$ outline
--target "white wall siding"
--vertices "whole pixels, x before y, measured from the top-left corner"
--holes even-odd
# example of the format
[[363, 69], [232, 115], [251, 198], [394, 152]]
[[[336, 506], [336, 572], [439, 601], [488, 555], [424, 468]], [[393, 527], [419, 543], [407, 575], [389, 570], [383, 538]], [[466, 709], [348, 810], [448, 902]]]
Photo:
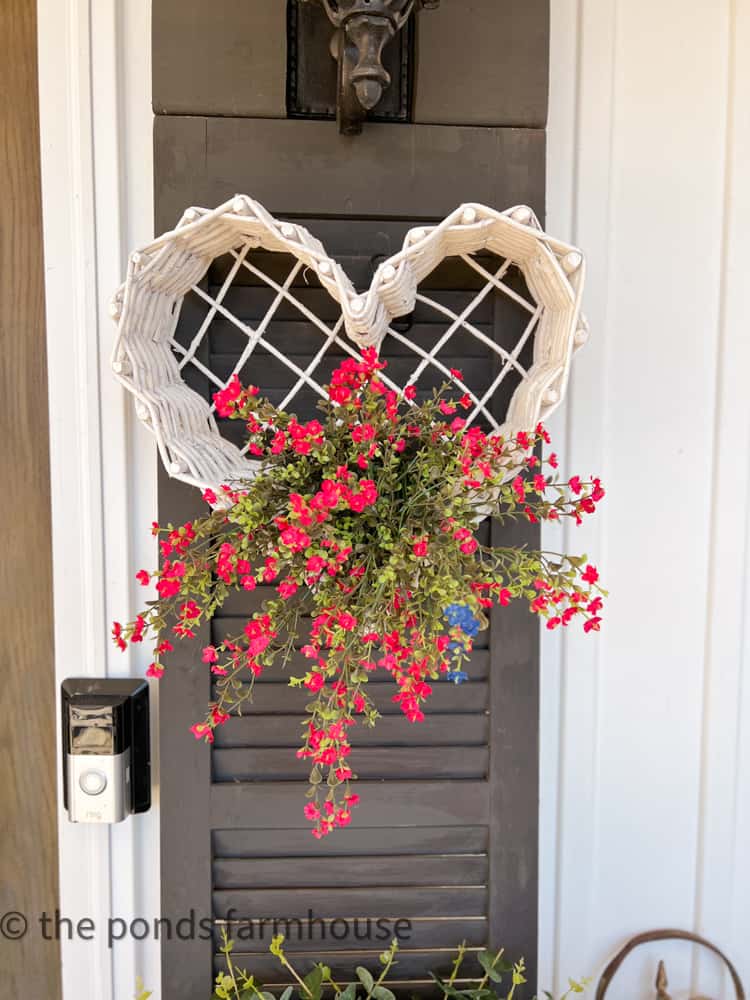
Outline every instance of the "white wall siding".
[[[746, 615], [748, 466], [750, 419], [747, 281], [742, 280], [750, 255], [738, 237], [750, 224], [747, 177], [749, 93], [747, 68], [737, 56], [749, 42], [747, 0], [686, 4], [671, 0], [553, 0], [553, 64], [549, 162], [549, 229], [579, 244], [589, 256], [586, 306], [592, 327], [592, 342], [577, 358], [566, 414], [556, 423], [569, 469], [601, 473], [610, 492], [591, 528], [568, 531], [566, 543], [594, 553], [611, 592], [604, 629], [596, 638], [573, 635], [545, 644], [543, 712], [543, 818], [555, 834], [543, 834], [542, 977], [562, 984], [569, 973], [596, 972], [624, 939], [650, 927], [671, 926], [698, 930], [731, 949], [750, 980], [747, 864], [743, 860], [738, 825], [748, 814], [747, 748], [741, 741], [747, 656], [743, 625]], [[668, 959], [676, 991], [691, 983], [685, 946], [656, 947], [629, 962], [618, 996], [650, 987], [657, 953]], [[692, 985], [716, 992], [715, 963], [695, 960]]]

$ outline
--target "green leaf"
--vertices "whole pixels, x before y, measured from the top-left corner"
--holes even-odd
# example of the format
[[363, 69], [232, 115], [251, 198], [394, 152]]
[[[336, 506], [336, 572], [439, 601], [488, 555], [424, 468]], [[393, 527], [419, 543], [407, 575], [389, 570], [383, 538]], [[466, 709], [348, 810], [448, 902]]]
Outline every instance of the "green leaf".
[[291, 1000], [293, 992], [293, 986], [288, 986], [283, 992], [278, 1000]]
[[283, 955], [283, 949], [284, 935], [273, 936], [269, 949], [272, 955], [280, 959]]
[[513, 972], [513, 985], [516, 986], [524, 984], [527, 980], [519, 969], [515, 969]]
[[143, 980], [139, 977], [136, 978], [136, 991], [135, 1000], [148, 1000], [153, 995], [151, 991], [147, 991], [144, 986]]
[[389, 989], [382, 985], [375, 985], [372, 991], [372, 996], [378, 1000], [396, 1000], [394, 993]]
[[479, 953], [477, 957], [480, 964], [486, 974], [492, 982], [499, 983], [503, 980], [498, 968], [500, 960], [497, 955], [493, 955], [486, 950]]
[[455, 1000], [467, 1000], [469, 993], [468, 991], [462, 991], [452, 986], [438, 977], [435, 973], [430, 972], [430, 976], [439, 987], [442, 992]]
[[309, 996], [314, 1000], [319, 1000], [321, 994], [321, 990], [323, 979], [323, 969], [317, 964], [310, 973], [303, 980], [304, 984]]
[[356, 1000], [357, 996], [357, 984], [351, 982], [338, 996], [338, 1000]]
[[374, 984], [374, 980], [370, 972], [362, 966], [358, 966], [355, 971], [359, 979], [369, 994], [373, 991]]

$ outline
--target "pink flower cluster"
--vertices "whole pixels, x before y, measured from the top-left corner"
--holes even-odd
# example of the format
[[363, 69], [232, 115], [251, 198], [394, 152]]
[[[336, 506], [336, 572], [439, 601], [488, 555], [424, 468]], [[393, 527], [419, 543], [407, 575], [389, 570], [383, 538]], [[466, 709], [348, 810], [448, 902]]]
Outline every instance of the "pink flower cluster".
[[238, 634], [203, 649], [202, 660], [214, 676], [218, 696], [191, 732], [206, 743], [252, 693], [254, 681], [276, 662], [289, 660], [297, 638], [308, 668], [289, 681], [311, 698], [298, 757], [310, 766], [311, 799], [303, 808], [317, 838], [349, 824], [359, 796], [352, 791], [351, 736], [359, 724], [375, 725], [378, 714], [366, 691], [373, 674], [393, 681], [392, 702], [411, 724], [420, 722], [436, 681], [464, 679], [476, 632], [486, 626], [485, 610], [522, 598], [550, 630], [579, 621], [586, 632], [599, 631], [603, 601], [598, 570], [584, 559], [480, 544], [475, 528], [488, 503], [501, 517], [582, 522], [605, 495], [599, 478], [557, 480], [558, 457], [538, 453], [550, 439], [542, 425], [509, 441], [467, 422], [461, 413], [474, 405], [469, 393], [453, 401], [440, 395], [418, 405], [416, 385], [408, 385], [401, 396], [379, 375], [386, 366], [370, 348], [360, 359], [346, 358], [332, 376], [324, 418], [303, 421], [275, 410], [235, 376], [214, 398], [217, 415], [245, 421], [251, 452], [261, 458], [256, 479], [240, 488], [205, 489], [204, 500], [215, 509], [204, 519], [155, 531], [160, 537], [161, 567], [155, 575], [141, 569], [136, 578], [146, 587], [154, 581], [159, 601], [128, 625], [113, 624], [113, 640], [123, 650], [151, 630], [159, 639], [147, 675], [160, 678], [171, 643], [158, 635], [169, 626], [177, 638], [192, 638], [229, 593], [269, 588], [271, 593]]

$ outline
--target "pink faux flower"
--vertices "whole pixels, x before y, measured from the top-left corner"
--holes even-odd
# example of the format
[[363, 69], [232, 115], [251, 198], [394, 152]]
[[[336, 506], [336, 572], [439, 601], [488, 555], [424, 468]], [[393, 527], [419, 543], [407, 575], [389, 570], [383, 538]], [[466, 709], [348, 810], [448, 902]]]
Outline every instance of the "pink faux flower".
[[422, 539], [415, 541], [412, 547], [414, 555], [418, 557], [423, 557], [427, 555], [428, 549], [428, 544], [426, 539]]
[[283, 599], [287, 600], [293, 596], [297, 592], [298, 586], [296, 582], [291, 579], [286, 579], [277, 588], [278, 592]]
[[596, 568], [592, 565], [587, 565], [582, 575], [582, 578], [586, 583], [593, 584], [597, 582], [599, 578], [599, 574]]
[[339, 385], [341, 386], [332, 386], [329, 390], [330, 399], [334, 402], [342, 405], [348, 402], [351, 397], [351, 391], [347, 387]]
[[312, 692], [315, 693], [319, 692], [325, 685], [325, 679], [322, 673], [318, 671], [313, 671], [307, 674], [304, 682], [306, 687]]
[[209, 743], [214, 743], [214, 735], [210, 726], [205, 723], [195, 723], [190, 729], [196, 739], [200, 740], [204, 740]]

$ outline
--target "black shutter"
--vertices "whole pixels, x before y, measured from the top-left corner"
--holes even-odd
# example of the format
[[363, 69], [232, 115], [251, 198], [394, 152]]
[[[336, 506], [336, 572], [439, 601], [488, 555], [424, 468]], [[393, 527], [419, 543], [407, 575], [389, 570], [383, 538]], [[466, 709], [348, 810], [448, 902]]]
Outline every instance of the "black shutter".
[[[355, 940], [367, 917], [408, 920], [396, 977], [410, 984], [408, 992], [430, 992], [426, 970], [445, 968], [455, 943], [503, 945], [514, 955], [524, 954], [534, 982], [537, 932], [538, 624], [522, 607], [494, 612], [490, 630], [481, 635], [470, 666], [471, 681], [459, 687], [438, 683], [426, 721], [416, 726], [393, 712], [386, 684], [375, 688], [384, 716], [375, 730], [356, 733], [354, 761], [363, 798], [351, 827], [316, 843], [301, 813], [307, 771], [294, 757], [304, 699], [289, 689], [281, 672], [263, 677], [248, 715], [228, 722], [211, 750], [194, 742], [188, 731], [210, 696], [210, 679], [198, 648], [236, 628], [265, 595], [260, 591], [232, 599], [161, 681], [160, 702], [163, 914], [173, 923], [163, 942], [164, 1000], [207, 1000], [213, 971], [223, 966], [216, 949], [221, 926], [231, 916], [235, 961], [269, 982], [284, 982], [268, 952], [273, 920], [288, 921], [288, 950], [305, 962], [323, 958], [338, 974], [351, 973], [356, 964], [375, 965], [384, 940]], [[171, 228], [188, 205], [215, 206], [240, 191], [256, 198], [276, 215], [303, 222], [344, 265], [357, 287], [364, 288], [379, 260], [399, 250], [405, 230], [418, 221], [438, 220], [465, 200], [501, 207], [527, 203], [544, 216], [544, 131], [539, 128], [373, 124], [357, 139], [341, 138], [330, 122], [163, 114], [155, 122], [157, 232]], [[275, 316], [273, 342], [303, 363], [321, 347], [321, 335], [291, 307]], [[476, 277], [459, 262], [445, 262], [428, 280], [431, 296], [458, 312], [476, 291]], [[443, 355], [479, 384], [492, 380], [494, 360], [476, 341], [458, 333]], [[242, 345], [236, 330], [219, 318], [213, 323], [200, 360], [228, 374]], [[197, 493], [160, 473], [160, 519], [176, 521], [196, 515], [203, 506]], [[278, 402], [292, 377], [271, 355], [255, 354], [245, 376]], [[236, 282], [226, 301], [233, 311], [251, 321], [264, 313], [267, 293], [248, 276]], [[489, 296], [472, 318], [489, 336], [514, 338], [514, 312]], [[337, 311], [310, 275], [298, 279], [294, 293], [331, 320]], [[411, 338], [427, 344], [440, 317], [421, 305], [406, 322]], [[192, 298], [181, 315], [180, 333], [188, 339], [206, 307]], [[254, 254], [254, 263], [276, 277], [289, 267], [282, 255]], [[502, 539], [537, 543], [535, 528], [522, 524], [503, 531]], [[204, 280], [209, 294], [220, 286], [227, 263], [219, 259]], [[382, 351], [397, 372], [401, 347], [391, 340]], [[315, 399], [304, 393], [292, 408], [309, 417]], [[361, 918], [345, 941], [336, 918]], [[198, 391], [210, 392], [206, 379], [193, 369], [191, 380]], [[169, 2], [158, 0], [154, 15], [163, 28]], [[537, 29], [542, 18], [546, 39], [546, 4], [537, 4]], [[503, 412], [511, 384], [496, 401]], [[155, 76], [167, 87], [164, 65]], [[529, 122], [538, 125], [538, 101]]]

